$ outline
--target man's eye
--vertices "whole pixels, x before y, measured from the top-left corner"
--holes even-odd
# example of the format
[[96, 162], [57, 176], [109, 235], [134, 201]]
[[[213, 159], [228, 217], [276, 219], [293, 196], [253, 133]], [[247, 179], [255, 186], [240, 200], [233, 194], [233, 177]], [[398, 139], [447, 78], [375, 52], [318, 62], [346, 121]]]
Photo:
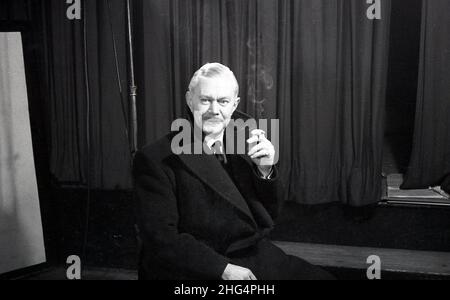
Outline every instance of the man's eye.
[[219, 100], [218, 103], [222, 105], [226, 105], [230, 102], [227, 100]]
[[207, 99], [201, 99], [200, 101], [205, 104], [210, 102], [209, 101], [208, 99]]

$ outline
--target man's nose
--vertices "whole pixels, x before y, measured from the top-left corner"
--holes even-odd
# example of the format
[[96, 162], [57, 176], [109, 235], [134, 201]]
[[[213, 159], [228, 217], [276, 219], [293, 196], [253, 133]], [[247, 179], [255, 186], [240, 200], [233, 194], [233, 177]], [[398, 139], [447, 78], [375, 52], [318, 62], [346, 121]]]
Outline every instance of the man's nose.
[[211, 101], [210, 104], [209, 112], [212, 114], [217, 115], [219, 114], [219, 106], [217, 101]]

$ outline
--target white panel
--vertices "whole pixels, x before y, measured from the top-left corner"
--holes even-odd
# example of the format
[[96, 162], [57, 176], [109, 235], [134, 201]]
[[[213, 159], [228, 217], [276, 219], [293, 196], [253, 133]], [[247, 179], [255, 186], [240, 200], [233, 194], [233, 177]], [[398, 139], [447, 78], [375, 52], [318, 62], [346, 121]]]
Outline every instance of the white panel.
[[0, 274], [42, 263], [46, 261], [37, 186], [33, 156], [28, 104], [21, 37], [20, 33], [0, 33]]

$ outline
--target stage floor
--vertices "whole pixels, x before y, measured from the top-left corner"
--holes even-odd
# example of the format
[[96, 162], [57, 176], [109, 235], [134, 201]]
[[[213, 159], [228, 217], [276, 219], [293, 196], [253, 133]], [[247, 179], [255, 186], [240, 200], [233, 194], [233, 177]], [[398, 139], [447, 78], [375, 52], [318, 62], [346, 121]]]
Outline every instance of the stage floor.
[[[89, 267], [82, 271], [82, 280], [137, 280], [138, 276], [137, 271], [131, 270], [118, 269], [110, 268], [93, 268]], [[65, 267], [53, 267], [55, 268], [50, 268], [25, 276], [16, 279], [23, 280], [67, 280], [66, 271]]]

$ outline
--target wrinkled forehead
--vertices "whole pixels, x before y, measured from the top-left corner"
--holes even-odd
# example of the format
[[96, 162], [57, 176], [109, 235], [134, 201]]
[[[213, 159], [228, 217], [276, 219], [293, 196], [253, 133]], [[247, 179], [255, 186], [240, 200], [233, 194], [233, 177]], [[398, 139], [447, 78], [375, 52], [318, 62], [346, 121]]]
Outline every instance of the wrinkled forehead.
[[237, 91], [238, 87], [234, 79], [229, 76], [225, 75], [219, 75], [221, 76], [209, 77], [200, 77], [195, 89], [197, 95], [202, 96], [214, 98], [233, 98], [237, 97]]

